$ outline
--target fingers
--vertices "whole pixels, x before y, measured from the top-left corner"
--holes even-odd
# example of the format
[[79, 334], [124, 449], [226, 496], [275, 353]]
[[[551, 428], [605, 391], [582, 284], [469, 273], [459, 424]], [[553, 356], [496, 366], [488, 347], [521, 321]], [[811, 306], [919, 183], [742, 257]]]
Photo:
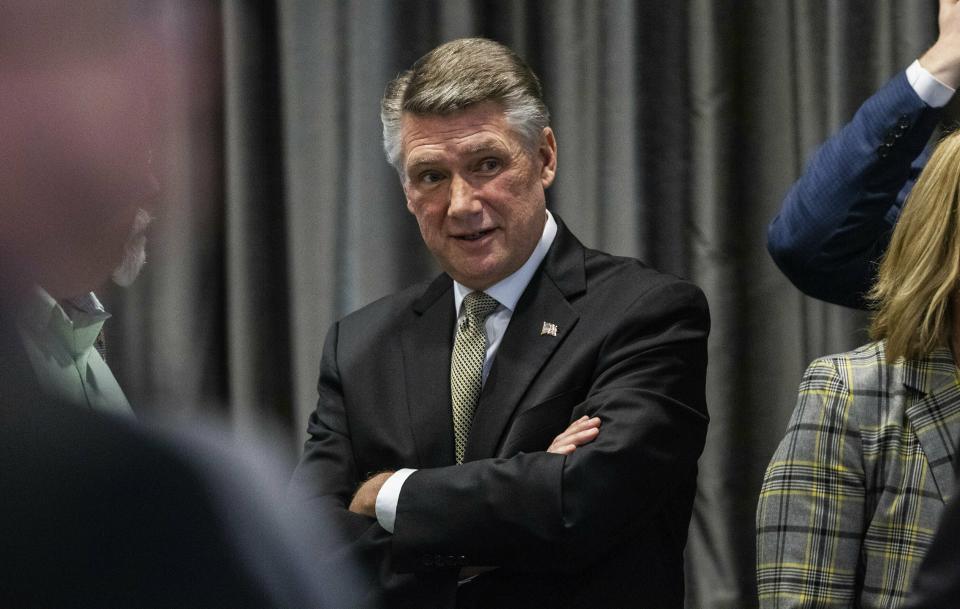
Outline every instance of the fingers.
[[559, 444], [574, 443], [575, 438], [580, 437], [583, 433], [599, 427], [600, 421], [598, 417], [590, 418], [584, 416], [570, 424], [570, 426], [555, 438], [553, 442]]
[[600, 417], [595, 417], [591, 418], [584, 416], [575, 421], [563, 432], [556, 437], [548, 448], [547, 452], [558, 454], [569, 455], [578, 447], [593, 441], [599, 435]]
[[574, 433], [567, 434], [563, 441], [578, 446], [585, 444], [596, 438], [599, 433], [599, 423], [597, 425], [589, 428], [583, 429]]

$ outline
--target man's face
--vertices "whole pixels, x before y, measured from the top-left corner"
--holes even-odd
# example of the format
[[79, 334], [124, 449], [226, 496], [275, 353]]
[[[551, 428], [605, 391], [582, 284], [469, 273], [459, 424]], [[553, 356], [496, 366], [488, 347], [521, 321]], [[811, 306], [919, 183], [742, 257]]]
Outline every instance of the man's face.
[[[145, 228], [140, 208], [152, 209], [160, 193], [149, 154], [157, 130], [147, 104], [152, 77], [149, 60], [120, 38], [98, 47], [95, 38], [58, 46], [54, 35], [42, 54], [18, 48], [0, 58], [0, 165], [0, 207], [7, 222], [0, 229], [0, 242], [6, 254], [16, 259], [24, 280], [39, 283], [57, 298], [77, 296], [100, 286], [128, 253], [142, 244], [142, 237], [132, 235], [132, 230]], [[34, 25], [31, 12], [23, 17], [26, 26]], [[133, 278], [132, 265], [127, 264], [126, 278]]]
[[401, 124], [404, 182], [408, 210], [416, 216], [425, 243], [447, 273], [457, 281], [472, 289], [485, 289], [513, 273], [526, 261], [540, 239], [546, 218], [544, 190], [553, 182], [556, 166], [556, 145], [552, 130], [545, 129], [536, 150], [529, 150], [506, 121], [501, 105], [495, 102], [485, 102], [447, 116], [404, 114]]

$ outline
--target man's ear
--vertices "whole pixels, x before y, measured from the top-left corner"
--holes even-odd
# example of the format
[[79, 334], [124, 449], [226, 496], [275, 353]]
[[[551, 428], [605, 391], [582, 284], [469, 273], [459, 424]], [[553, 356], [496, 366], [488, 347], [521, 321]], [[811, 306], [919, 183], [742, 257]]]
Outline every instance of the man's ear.
[[414, 212], [411, 199], [408, 188], [409, 184], [408, 180], [403, 176], [401, 176], [401, 183], [405, 198], [406, 202], [406, 208], [412, 215]]
[[541, 134], [540, 144], [538, 150], [542, 164], [540, 176], [542, 186], [545, 190], [553, 183], [556, 174], [557, 160], [557, 146], [554, 133], [550, 127], [545, 127]]

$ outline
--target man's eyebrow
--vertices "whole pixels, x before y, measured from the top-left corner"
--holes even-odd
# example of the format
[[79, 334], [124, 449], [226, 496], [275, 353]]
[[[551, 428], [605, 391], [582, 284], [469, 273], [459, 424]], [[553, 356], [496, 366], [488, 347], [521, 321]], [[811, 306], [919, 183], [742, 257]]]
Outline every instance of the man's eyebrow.
[[[484, 153], [503, 153], [505, 149], [502, 143], [495, 139], [489, 139], [476, 142], [470, 144], [460, 150], [461, 153], [471, 156]], [[406, 165], [407, 171], [412, 171], [422, 166], [437, 164], [443, 160], [443, 155], [426, 153], [420, 156], [416, 156]]]
[[415, 157], [413, 161], [407, 164], [407, 169], [412, 170], [421, 166], [436, 164], [443, 158], [438, 155], [424, 155], [422, 156]]
[[501, 152], [505, 149], [499, 141], [492, 139], [488, 140], [485, 140], [474, 143], [465, 148], [464, 152], [471, 155], [487, 152]]

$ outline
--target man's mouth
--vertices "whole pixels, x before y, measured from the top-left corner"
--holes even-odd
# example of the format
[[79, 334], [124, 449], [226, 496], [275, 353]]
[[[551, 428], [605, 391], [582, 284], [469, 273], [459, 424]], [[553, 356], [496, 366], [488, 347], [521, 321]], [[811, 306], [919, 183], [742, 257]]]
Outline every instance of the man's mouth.
[[488, 229], [470, 233], [461, 235], [457, 235], [456, 238], [461, 240], [468, 241], [474, 241], [478, 240], [482, 238], [493, 231], [495, 229]]

